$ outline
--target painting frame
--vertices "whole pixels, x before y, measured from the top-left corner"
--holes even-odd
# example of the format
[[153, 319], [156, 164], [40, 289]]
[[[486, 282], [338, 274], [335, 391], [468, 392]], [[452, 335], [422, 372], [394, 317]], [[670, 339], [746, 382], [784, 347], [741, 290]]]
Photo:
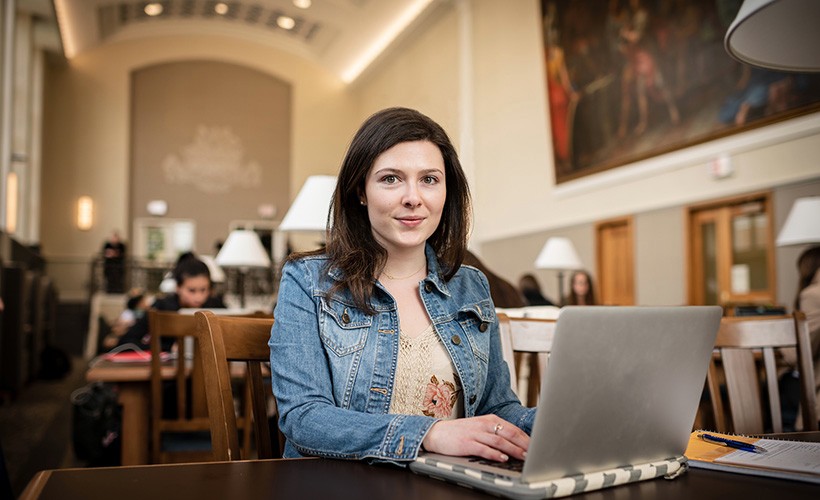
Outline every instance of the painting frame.
[[541, 11], [548, 117], [556, 184], [567, 182], [820, 110], [820, 74], [781, 72], [750, 67], [731, 58], [723, 48], [723, 36], [742, 2], [734, 0], [694, 0], [683, 2], [671, 0], [611, 0], [604, 4], [598, 0], [541, 0]]

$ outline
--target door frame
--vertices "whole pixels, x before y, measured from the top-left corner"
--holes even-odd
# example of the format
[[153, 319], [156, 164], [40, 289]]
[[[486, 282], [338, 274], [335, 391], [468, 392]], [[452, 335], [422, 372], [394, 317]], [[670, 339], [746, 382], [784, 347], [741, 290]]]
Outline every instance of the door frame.
[[[708, 211], [728, 210], [714, 213], [715, 222], [730, 230], [731, 218], [731, 209], [747, 203], [762, 202], [764, 206], [763, 210], [769, 219], [766, 234], [767, 256], [767, 279], [768, 285], [766, 291], [734, 295], [727, 291], [731, 290], [731, 277], [732, 247], [731, 234], [717, 230], [716, 237], [718, 267], [717, 272], [719, 305], [746, 304], [774, 304], [777, 300], [774, 234], [774, 213], [772, 191], [757, 191], [737, 196], [725, 197], [687, 206], [685, 210], [686, 271], [687, 279], [687, 300], [690, 305], [700, 305], [699, 294], [703, 287], [703, 275], [698, 272], [696, 245], [701, 239], [699, 232], [695, 231], [696, 218], [703, 215]], [[722, 268], [720, 262], [730, 263]]]

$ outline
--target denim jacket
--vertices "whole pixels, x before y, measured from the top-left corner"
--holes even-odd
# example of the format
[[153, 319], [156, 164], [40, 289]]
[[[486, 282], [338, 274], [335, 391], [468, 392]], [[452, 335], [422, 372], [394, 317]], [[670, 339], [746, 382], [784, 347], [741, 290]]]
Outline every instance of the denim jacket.
[[[399, 349], [397, 304], [378, 281], [371, 302], [376, 314], [371, 316], [356, 307], [349, 290], [339, 290], [328, 299], [328, 291], [341, 274], [339, 269], [327, 269], [327, 259], [322, 255], [289, 262], [284, 266], [270, 342], [272, 385], [280, 416], [279, 425], [287, 439], [284, 457], [315, 456], [397, 462], [415, 460], [424, 437], [436, 420], [432, 417], [389, 413]], [[535, 410], [523, 407], [510, 386], [508, 368], [502, 358], [497, 320], [486, 277], [474, 267], [462, 266], [449, 282], [443, 282], [434, 250], [428, 245], [426, 251], [430, 273], [420, 284], [420, 295], [436, 331], [452, 360], [463, 387], [465, 417], [494, 413], [530, 434]]]

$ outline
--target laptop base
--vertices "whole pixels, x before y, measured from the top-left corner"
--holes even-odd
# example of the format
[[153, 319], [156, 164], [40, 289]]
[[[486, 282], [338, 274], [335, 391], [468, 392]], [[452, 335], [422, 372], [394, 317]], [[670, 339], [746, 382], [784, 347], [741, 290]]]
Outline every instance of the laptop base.
[[443, 462], [422, 455], [415, 461], [409, 464], [409, 468], [416, 473], [429, 476], [463, 486], [489, 492], [503, 497], [517, 499], [540, 498], [557, 498], [601, 489], [628, 483], [663, 477], [667, 479], [673, 479], [683, 474], [688, 468], [687, 460], [683, 455], [651, 463], [626, 466], [601, 471], [530, 483], [525, 483], [507, 478], [491, 473]]

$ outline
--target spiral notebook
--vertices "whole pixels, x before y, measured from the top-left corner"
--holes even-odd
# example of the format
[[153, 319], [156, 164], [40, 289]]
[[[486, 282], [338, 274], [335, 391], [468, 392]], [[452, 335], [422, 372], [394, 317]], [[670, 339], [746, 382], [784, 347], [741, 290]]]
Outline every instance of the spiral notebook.
[[409, 466], [412, 471], [511, 498], [554, 498], [662, 476], [675, 477], [686, 470], [686, 460], [683, 454], [688, 442], [722, 313], [721, 307], [596, 307], [565, 307], [558, 318], [550, 361], [542, 384], [539, 404], [527, 457], [520, 471], [512, 471], [468, 457], [454, 457], [422, 453]]
[[[732, 435], [700, 430], [692, 433], [685, 454], [692, 467], [768, 477], [803, 481], [820, 484], [820, 442], [794, 441], [782, 439], [758, 438]], [[705, 441], [698, 436], [704, 433], [756, 445], [765, 449], [765, 452], [759, 453], [740, 450]]]

